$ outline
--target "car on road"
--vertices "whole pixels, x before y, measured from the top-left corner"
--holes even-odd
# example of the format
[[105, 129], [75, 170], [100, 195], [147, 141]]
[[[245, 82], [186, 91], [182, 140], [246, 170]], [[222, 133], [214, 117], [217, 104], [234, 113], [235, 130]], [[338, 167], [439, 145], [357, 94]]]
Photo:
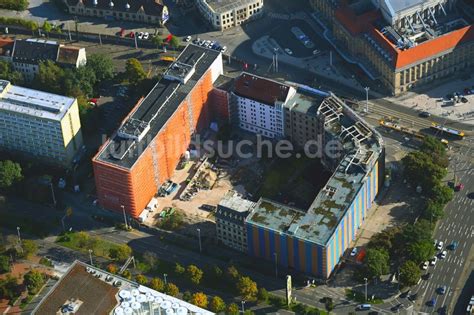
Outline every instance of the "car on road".
[[313, 50], [313, 55], [317, 55], [321, 52], [317, 49]]
[[441, 259], [445, 259], [447, 254], [447, 251], [445, 250], [441, 252], [440, 257]]
[[446, 293], [446, 288], [447, 290], [446, 286], [441, 286], [443, 287], [439, 287], [437, 290], [438, 293], [442, 295]]
[[460, 183], [458, 184], [454, 187], [454, 189], [457, 193], [458, 192], [463, 190], [464, 189], [464, 185], [461, 183]]
[[433, 298], [426, 303], [427, 305], [432, 307], [432, 306], [436, 305], [436, 298], [433, 297]]
[[400, 303], [396, 305], [391, 308], [391, 311], [395, 312], [399, 311], [402, 307], [403, 305]]
[[191, 36], [186, 36], [184, 39], [185, 42], [189, 42], [191, 40]]
[[418, 293], [415, 293], [411, 295], [408, 297], [409, 300], [413, 302], [414, 300], [415, 302], [418, 296]]
[[443, 241], [439, 241], [436, 246], [437, 251], [438, 250], [441, 250], [442, 249], [444, 244]]
[[430, 261], [430, 265], [432, 266], [436, 265], [438, 259], [435, 255]]
[[427, 270], [429, 265], [429, 263], [430, 262], [426, 261], [422, 264], [421, 268], [424, 270]]
[[356, 247], [354, 247], [351, 252], [350, 255], [350, 256], [354, 257], [352, 256], [356, 256], [358, 251]]
[[285, 48], [284, 51], [289, 55], [293, 55], [293, 53], [291, 49], [287, 48]]
[[429, 280], [430, 279], [432, 274], [428, 272], [429, 273], [427, 273], [423, 275], [422, 276], [423, 279], [425, 280]]
[[228, 47], [224, 46], [220, 49], [221, 53], [225, 53], [227, 49], [227, 48]]
[[426, 111], [423, 111], [419, 113], [419, 116], [423, 118], [427, 118], [431, 116], [431, 115], [430, 113]]
[[454, 242], [450, 242], [452, 243], [448, 245], [447, 248], [451, 250], [455, 250], [458, 246], [458, 242], [456, 241], [452, 241]]
[[400, 298], [404, 298], [408, 297], [408, 296], [410, 292], [410, 290], [406, 290], [408, 291], [403, 292], [400, 294]]
[[356, 306], [356, 310], [361, 311], [366, 310], [370, 310], [371, 308], [371, 304], [360, 304]]

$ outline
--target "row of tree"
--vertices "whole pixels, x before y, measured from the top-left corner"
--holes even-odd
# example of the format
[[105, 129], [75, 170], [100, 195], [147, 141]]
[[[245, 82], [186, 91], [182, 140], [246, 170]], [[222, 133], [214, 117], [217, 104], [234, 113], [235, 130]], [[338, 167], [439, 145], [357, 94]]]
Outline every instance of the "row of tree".
[[399, 272], [399, 281], [402, 286], [413, 286], [419, 281], [421, 275], [420, 264], [432, 258], [435, 254], [435, 249], [432, 237], [434, 223], [443, 216], [444, 205], [453, 198], [453, 190], [441, 182], [447, 173], [448, 160], [446, 154], [446, 147], [438, 140], [431, 137], [425, 138], [420, 150], [409, 153], [402, 161], [406, 178], [413, 187], [421, 187], [422, 193], [426, 200], [419, 219], [416, 223], [406, 225], [402, 227], [391, 227], [373, 236], [368, 244], [365, 260], [365, 275], [370, 278], [376, 278], [389, 273], [392, 265]]

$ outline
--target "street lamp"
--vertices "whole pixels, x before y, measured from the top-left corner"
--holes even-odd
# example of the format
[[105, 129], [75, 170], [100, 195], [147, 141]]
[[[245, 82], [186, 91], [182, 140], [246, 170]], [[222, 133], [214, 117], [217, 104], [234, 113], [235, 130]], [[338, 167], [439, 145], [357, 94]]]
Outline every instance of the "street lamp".
[[370, 89], [369, 87], [364, 87], [364, 89], [366, 92], [366, 110], [365, 110], [367, 114], [369, 111], [369, 106], [368, 101], [369, 95], [368, 93]]
[[201, 229], [197, 228], [198, 235], [199, 245], [199, 250], [201, 254], [202, 251], [201, 236], [200, 230]]
[[242, 300], [241, 302], [242, 310], [242, 315], [245, 311], [245, 300]]
[[127, 221], [126, 216], [124, 205], [121, 205], [121, 208], [123, 213], [125, 225], [125, 227], [128, 231], [128, 225]]
[[167, 274], [165, 273], [163, 274], [165, 286], [167, 283]]
[[367, 280], [369, 279], [365, 278], [364, 277], [365, 285], [365, 300], [367, 303], [367, 282], [368, 284]]
[[17, 226], [17, 230], [18, 240], [21, 245], [21, 239], [20, 228], [21, 227]]
[[275, 265], [275, 277], [278, 278], [278, 269], [277, 265], [278, 267], [277, 262], [277, 253], [275, 252], [272, 254], [274, 255]]
[[93, 250], [91, 249], [88, 250], [90, 258], [90, 262], [91, 266], [93, 266], [92, 255]]

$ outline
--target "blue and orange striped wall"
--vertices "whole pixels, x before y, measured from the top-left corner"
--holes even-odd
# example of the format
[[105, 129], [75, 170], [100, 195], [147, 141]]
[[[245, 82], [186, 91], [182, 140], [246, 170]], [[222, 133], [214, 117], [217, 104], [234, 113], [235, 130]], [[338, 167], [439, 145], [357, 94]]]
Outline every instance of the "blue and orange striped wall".
[[367, 177], [366, 181], [361, 187], [355, 196], [348, 210], [341, 219], [333, 234], [325, 246], [291, 236], [284, 233], [280, 233], [246, 222], [249, 255], [260, 257], [269, 260], [275, 260], [274, 253], [276, 253], [278, 264], [285, 267], [290, 267], [303, 272], [323, 278], [328, 278], [340, 260], [345, 251], [356, 237], [358, 231], [366, 217], [369, 209], [377, 194], [379, 189], [379, 163], [377, 162]]

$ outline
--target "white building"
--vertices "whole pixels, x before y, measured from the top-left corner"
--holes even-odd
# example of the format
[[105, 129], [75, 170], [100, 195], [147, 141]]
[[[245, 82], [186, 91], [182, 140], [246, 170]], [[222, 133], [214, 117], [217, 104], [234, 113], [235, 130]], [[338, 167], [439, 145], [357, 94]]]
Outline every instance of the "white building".
[[83, 48], [72, 46], [66, 46], [54, 41], [38, 39], [28, 39], [24, 40], [20, 39], [15, 39], [13, 46], [13, 50], [10, 59], [15, 70], [21, 72], [27, 81], [31, 81], [39, 71], [39, 63], [50, 60], [58, 64], [63, 67], [77, 68], [77, 67], [86, 65], [87, 60], [85, 48]]
[[77, 99], [11, 85], [8, 81], [0, 80], [0, 149], [17, 152], [36, 159], [43, 160], [49, 163], [64, 166], [69, 166], [78, 150], [83, 144]]
[[217, 30], [224, 30], [241, 24], [245, 21], [259, 16], [262, 14], [263, 4], [263, 0], [197, 0], [197, 7], [205, 19]]
[[254, 202], [244, 199], [235, 192], [231, 191], [219, 202], [215, 215], [216, 219], [216, 233], [218, 241], [229, 247], [242, 252], [247, 252], [247, 235], [245, 227], [245, 220], [251, 209], [255, 204]]
[[236, 99], [236, 109], [238, 113], [239, 123], [239, 127], [245, 130], [270, 138], [280, 138], [284, 136], [284, 119], [283, 106], [295, 95], [296, 91], [293, 87], [265, 78], [260, 77], [247, 73], [243, 72], [236, 80], [233, 94]]

